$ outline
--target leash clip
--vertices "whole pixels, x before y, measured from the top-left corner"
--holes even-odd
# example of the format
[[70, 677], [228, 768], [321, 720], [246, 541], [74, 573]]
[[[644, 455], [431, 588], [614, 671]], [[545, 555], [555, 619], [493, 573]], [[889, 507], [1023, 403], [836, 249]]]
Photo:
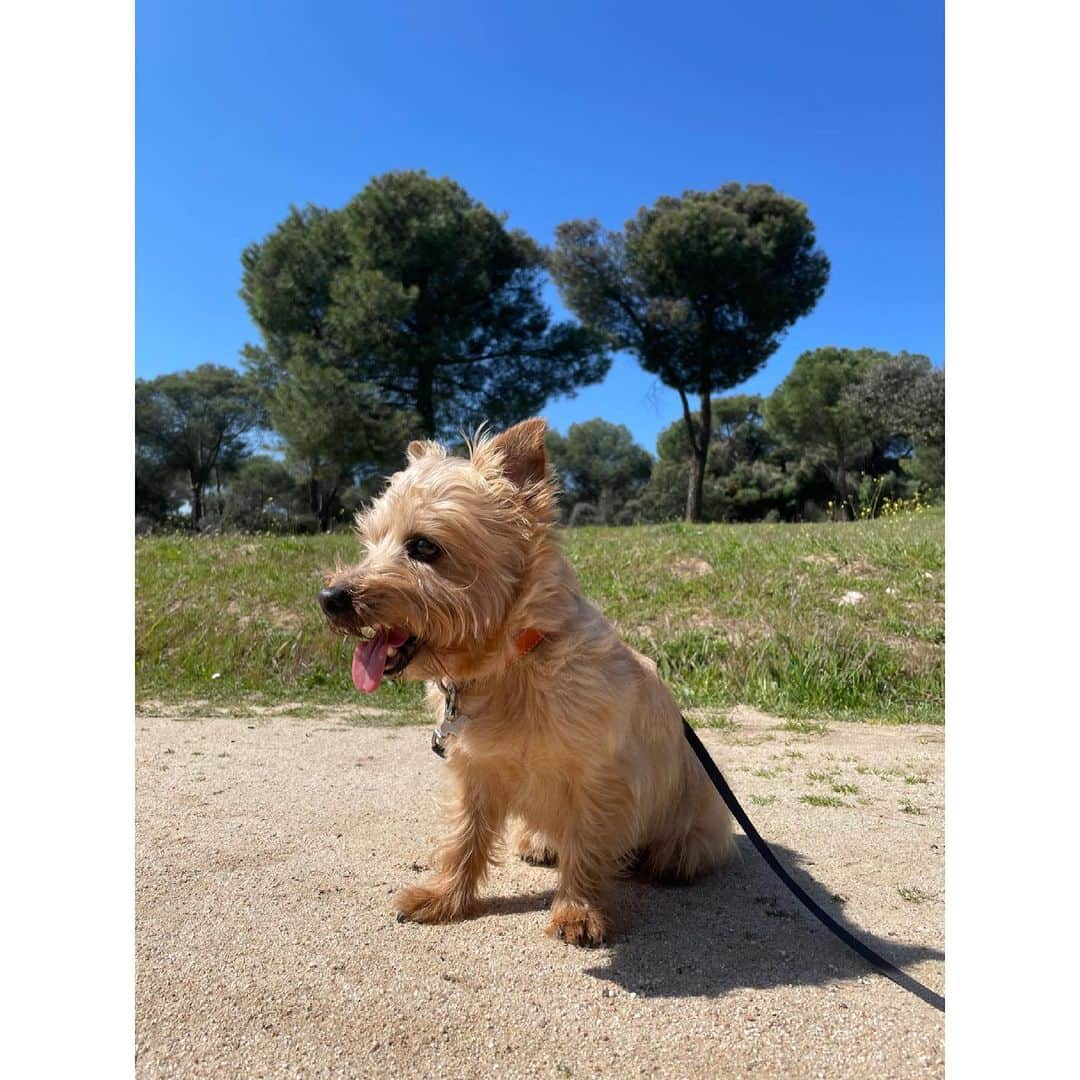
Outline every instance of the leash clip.
[[445, 759], [447, 755], [447, 749], [446, 742], [449, 737], [458, 735], [468, 720], [467, 716], [459, 714], [457, 705], [458, 689], [455, 683], [441, 681], [439, 685], [444, 694], [444, 714], [442, 722], [432, 731], [431, 749], [439, 757]]

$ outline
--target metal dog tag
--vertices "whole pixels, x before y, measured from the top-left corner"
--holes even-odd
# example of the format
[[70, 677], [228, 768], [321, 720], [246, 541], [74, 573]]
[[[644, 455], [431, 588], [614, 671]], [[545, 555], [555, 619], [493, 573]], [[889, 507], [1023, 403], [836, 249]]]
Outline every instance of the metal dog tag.
[[458, 735], [467, 721], [468, 717], [458, 712], [457, 704], [458, 690], [454, 683], [441, 684], [444, 694], [444, 716], [442, 722], [432, 731], [431, 750], [444, 760], [447, 752], [446, 741], [450, 736]]

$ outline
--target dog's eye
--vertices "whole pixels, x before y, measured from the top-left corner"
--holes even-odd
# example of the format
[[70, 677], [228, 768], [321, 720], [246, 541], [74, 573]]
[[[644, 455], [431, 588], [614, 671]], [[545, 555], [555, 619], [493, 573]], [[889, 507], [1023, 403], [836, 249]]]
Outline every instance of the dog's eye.
[[432, 562], [442, 554], [441, 548], [434, 541], [422, 536], [417, 536], [409, 539], [405, 544], [406, 551], [410, 558], [416, 561], [426, 563]]

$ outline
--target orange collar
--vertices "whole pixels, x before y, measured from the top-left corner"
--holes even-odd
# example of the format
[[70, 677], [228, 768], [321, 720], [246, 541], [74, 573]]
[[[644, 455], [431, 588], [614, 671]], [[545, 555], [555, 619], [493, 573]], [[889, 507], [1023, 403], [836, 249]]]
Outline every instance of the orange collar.
[[530, 628], [523, 631], [515, 640], [515, 646], [518, 658], [524, 656], [533, 650], [545, 637], [544, 633], [533, 628]]

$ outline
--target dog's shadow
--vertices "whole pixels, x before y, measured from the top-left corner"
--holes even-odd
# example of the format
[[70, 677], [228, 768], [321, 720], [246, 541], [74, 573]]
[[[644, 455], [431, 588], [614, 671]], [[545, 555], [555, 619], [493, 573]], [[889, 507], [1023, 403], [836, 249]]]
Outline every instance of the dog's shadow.
[[[744, 837], [737, 837], [739, 855], [726, 870], [691, 886], [662, 886], [631, 880], [621, 883], [613, 899], [614, 926], [611, 944], [604, 950], [602, 963], [585, 969], [587, 973], [643, 997], [719, 996], [732, 989], [824, 984], [866, 976], [872, 969], [812, 916], [775, 876]], [[845, 928], [900, 968], [925, 959], [943, 960], [942, 951], [878, 936], [845, 918], [842, 903], [808, 873], [803, 859], [793, 850], [772, 844], [774, 851], [798, 883]], [[550, 903], [552, 892], [493, 898], [484, 905], [482, 915], [508, 915], [538, 911]]]

